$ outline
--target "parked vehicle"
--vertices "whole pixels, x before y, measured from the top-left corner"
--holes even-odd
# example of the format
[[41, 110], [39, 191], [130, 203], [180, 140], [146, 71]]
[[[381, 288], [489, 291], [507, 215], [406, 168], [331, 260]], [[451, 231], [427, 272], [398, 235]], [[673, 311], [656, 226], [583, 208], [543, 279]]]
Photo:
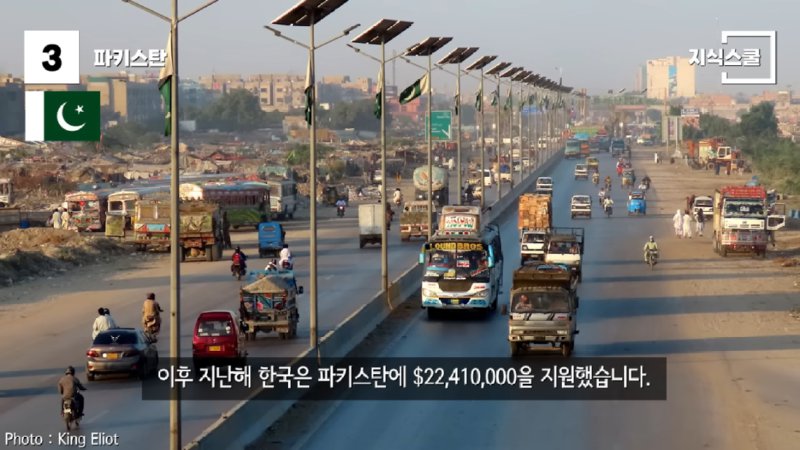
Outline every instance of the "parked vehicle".
[[259, 224], [258, 235], [259, 257], [264, 258], [268, 256], [278, 257], [285, 243], [285, 235], [286, 233], [281, 224], [277, 222], [263, 222]]
[[152, 340], [148, 339], [142, 330], [133, 328], [118, 328], [100, 332], [95, 338], [91, 346], [87, 351], [86, 375], [88, 381], [93, 381], [98, 374], [128, 373], [143, 379], [157, 371], [158, 363], [158, 351]]
[[192, 342], [192, 355], [195, 371], [210, 365], [230, 366], [231, 365], [240, 366], [245, 364], [247, 355], [245, 347], [245, 332], [244, 325], [238, 313], [230, 310], [214, 310], [201, 312], [196, 319]]

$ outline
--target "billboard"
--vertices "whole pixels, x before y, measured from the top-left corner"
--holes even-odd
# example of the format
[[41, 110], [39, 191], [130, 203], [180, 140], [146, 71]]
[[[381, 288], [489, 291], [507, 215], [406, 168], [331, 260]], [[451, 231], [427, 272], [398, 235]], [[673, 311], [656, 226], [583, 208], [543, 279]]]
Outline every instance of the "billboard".
[[677, 98], [677, 66], [671, 64], [668, 68], [668, 98]]

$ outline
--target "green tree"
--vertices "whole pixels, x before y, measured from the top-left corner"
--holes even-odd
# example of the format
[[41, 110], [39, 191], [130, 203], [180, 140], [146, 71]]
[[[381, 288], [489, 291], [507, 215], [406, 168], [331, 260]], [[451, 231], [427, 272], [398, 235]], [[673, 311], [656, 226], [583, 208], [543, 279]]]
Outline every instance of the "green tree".
[[739, 127], [742, 135], [749, 139], [758, 137], [777, 138], [778, 134], [778, 122], [774, 112], [774, 104], [767, 102], [763, 102], [755, 106], [751, 107], [750, 111], [742, 115]]
[[[120, 149], [141, 146], [146, 147], [161, 141], [162, 137], [152, 128], [149, 128], [141, 124], [132, 122], [126, 122], [109, 128], [103, 132], [102, 142], [104, 147], [110, 149]], [[162, 120], [161, 125], [164, 125]]]
[[216, 129], [227, 132], [250, 131], [265, 127], [268, 121], [266, 113], [260, 107], [258, 98], [248, 91], [243, 89], [236, 89], [224, 95], [216, 100], [199, 114], [198, 121], [200, 127], [206, 129]]
[[[310, 161], [310, 148], [308, 144], [297, 144], [290, 148], [287, 157], [287, 163], [290, 165], [308, 166]], [[333, 148], [324, 145], [316, 144], [316, 157], [318, 161], [324, 159], [332, 152]]]

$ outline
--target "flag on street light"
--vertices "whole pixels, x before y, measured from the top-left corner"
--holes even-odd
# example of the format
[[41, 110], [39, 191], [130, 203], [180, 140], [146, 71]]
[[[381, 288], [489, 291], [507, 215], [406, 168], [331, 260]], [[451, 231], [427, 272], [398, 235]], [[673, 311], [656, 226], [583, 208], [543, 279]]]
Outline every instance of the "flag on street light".
[[482, 112], [482, 101], [483, 99], [482, 90], [479, 89], [477, 93], [476, 92], [475, 105], [476, 112]]
[[309, 60], [307, 68], [307, 72], [305, 86], [304, 90], [305, 96], [305, 120], [309, 126], [312, 124], [312, 109], [314, 101], [314, 79], [311, 67], [311, 61]]
[[376, 118], [380, 119], [382, 116], [382, 101], [383, 87], [383, 70], [381, 70], [379, 74], [378, 87], [378, 91], [375, 97], [374, 114]]
[[509, 91], [508, 96], [506, 102], [504, 106], [504, 110], [507, 110], [511, 108], [513, 103], [513, 94], [511, 90], [511, 88], [509, 88]]
[[493, 93], [491, 103], [492, 106], [497, 106], [497, 103], [498, 105], [500, 95], [499, 86], [498, 86], [496, 90]]
[[171, 33], [170, 32], [168, 39], [166, 50], [166, 57], [164, 65], [159, 74], [158, 88], [164, 102], [165, 120], [165, 128], [164, 135], [168, 137], [171, 133], [171, 103], [173, 68]]
[[454, 112], [456, 116], [458, 116], [460, 111], [460, 92], [457, 91], [454, 97]]
[[399, 100], [401, 104], [405, 104], [410, 102], [414, 100], [420, 96], [423, 92], [427, 92], [429, 89], [429, 78], [428, 73], [421, 78], [416, 81], [410, 86], [405, 89], [401, 92]]

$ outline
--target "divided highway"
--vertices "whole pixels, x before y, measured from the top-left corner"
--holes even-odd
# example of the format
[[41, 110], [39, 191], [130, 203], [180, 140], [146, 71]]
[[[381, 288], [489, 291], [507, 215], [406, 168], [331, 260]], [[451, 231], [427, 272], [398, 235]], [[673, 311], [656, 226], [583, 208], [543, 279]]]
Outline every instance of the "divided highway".
[[[168, 357], [169, 315], [169, 272], [167, 259], [154, 259], [151, 268], [113, 271], [91, 267], [82, 268], [83, 275], [70, 274], [30, 284], [22, 304], [9, 309], [0, 303], [0, 341], [8, 343], [0, 349], [3, 368], [0, 372], [0, 429], [5, 432], [43, 436], [45, 441], [65, 429], [60, 417], [56, 383], [67, 365], [75, 366], [79, 377], [90, 390], [86, 393], [86, 414], [79, 433], [101, 432], [120, 435], [118, 449], [142, 448], [144, 438], [151, 443], [168, 443], [169, 410], [167, 402], [142, 401], [139, 381], [126, 378], [101, 378], [91, 383], [85, 383], [85, 351], [90, 343], [91, 326], [99, 306], [109, 307], [119, 326], [139, 326], [142, 303], [147, 292], [154, 292], [165, 311], [159, 349], [162, 362]], [[358, 247], [357, 207], [352, 205], [345, 218], [335, 218], [330, 210], [321, 213], [318, 236], [319, 314], [321, 337], [368, 300], [380, 289], [380, 250], [378, 246]], [[239, 282], [231, 278], [228, 261], [182, 263], [181, 353], [185, 356], [191, 356], [191, 339], [195, 318], [204, 309], [237, 309]], [[306, 293], [298, 298], [300, 322], [297, 340], [280, 341], [275, 334], [260, 336], [247, 347], [251, 357], [294, 357], [308, 348], [308, 297]], [[189, 442], [238, 402], [186, 402], [183, 407], [183, 443]], [[308, 291], [308, 221], [287, 222], [287, 240], [294, 253], [299, 283]], [[389, 257], [390, 279], [395, 278], [415, 262], [420, 242], [402, 243], [399, 239], [397, 217], [391, 228]], [[257, 257], [255, 232], [236, 232], [231, 237], [250, 256], [249, 269], [262, 269], [268, 261]], [[59, 294], [46, 299], [39, 292], [40, 285], [60, 284]], [[496, 191], [490, 188], [486, 193], [488, 204], [496, 199]], [[36, 301], [27, 306], [24, 300]]]

